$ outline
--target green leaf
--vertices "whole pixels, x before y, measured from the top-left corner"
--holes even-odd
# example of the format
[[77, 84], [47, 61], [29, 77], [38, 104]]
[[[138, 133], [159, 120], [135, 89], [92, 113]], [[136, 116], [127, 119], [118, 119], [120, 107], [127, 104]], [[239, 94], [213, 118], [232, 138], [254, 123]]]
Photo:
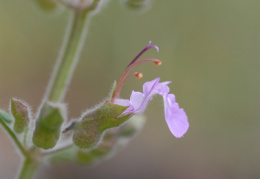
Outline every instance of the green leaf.
[[36, 127], [33, 134], [33, 143], [38, 147], [45, 149], [49, 149], [54, 147], [59, 139], [60, 136], [61, 126], [63, 122], [63, 118], [62, 113], [64, 106], [51, 104], [52, 103], [45, 103], [41, 111], [36, 123]]
[[14, 116], [15, 122], [13, 127], [15, 132], [20, 133], [24, 132], [28, 127], [29, 121], [29, 107], [24, 103], [16, 99], [12, 98], [10, 102], [10, 107], [13, 118]]
[[105, 102], [102, 106], [88, 113], [83, 116], [81, 121], [76, 125], [74, 131], [73, 140], [75, 144], [76, 145], [81, 148], [87, 148], [94, 147], [99, 141], [100, 140], [103, 133], [106, 129], [117, 127], [119, 126], [127, 120], [131, 115], [131, 114], [123, 116], [119, 116], [127, 109], [127, 106], [122, 106], [110, 103], [111, 102]]
[[7, 113], [4, 111], [0, 109], [0, 119], [7, 123], [9, 123], [13, 122], [13, 118]]

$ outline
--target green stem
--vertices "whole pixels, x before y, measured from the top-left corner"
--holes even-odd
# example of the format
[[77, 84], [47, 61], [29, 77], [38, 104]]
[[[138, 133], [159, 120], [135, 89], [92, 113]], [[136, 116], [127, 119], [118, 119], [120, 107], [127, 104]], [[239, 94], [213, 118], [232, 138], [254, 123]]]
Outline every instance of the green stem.
[[23, 144], [24, 148], [27, 148], [27, 142], [26, 139], [27, 141], [27, 137], [28, 131], [30, 129], [27, 128], [24, 134], [23, 139]]
[[4, 121], [0, 118], [0, 122], [3, 127], [7, 132], [12, 139], [13, 141], [16, 145], [22, 154], [26, 157], [28, 156], [28, 155], [23, 146], [20, 142], [16, 135], [15, 134]]
[[17, 179], [33, 179], [37, 169], [39, 165], [39, 163], [35, 160], [29, 157], [26, 157], [25, 159], [19, 175], [19, 178]]
[[47, 100], [53, 102], [60, 102], [63, 100], [67, 87], [69, 84], [73, 73], [80, 54], [82, 45], [83, 45], [85, 28], [86, 24], [86, 20], [88, 12], [87, 10], [81, 10], [75, 9], [73, 12], [73, 16], [72, 21], [73, 22], [69, 23], [69, 28], [62, 48], [60, 54], [59, 58], [56, 65], [56, 68], [53, 73], [52, 78], [49, 83], [49, 88], [46, 95]]

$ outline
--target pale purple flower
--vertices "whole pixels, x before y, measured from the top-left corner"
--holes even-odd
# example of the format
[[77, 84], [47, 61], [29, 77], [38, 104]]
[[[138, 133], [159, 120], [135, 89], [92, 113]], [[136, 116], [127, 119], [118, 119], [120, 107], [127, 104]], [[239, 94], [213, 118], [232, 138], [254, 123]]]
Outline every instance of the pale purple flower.
[[159, 83], [160, 79], [161, 78], [157, 78], [153, 80], [145, 83], [144, 82], [143, 89], [143, 93], [134, 91], [133, 90], [129, 100], [125, 99], [115, 99], [114, 102], [116, 104], [125, 106], [129, 106], [122, 114], [122, 115], [131, 114], [138, 114], [143, 113], [147, 106], [149, 101], [153, 98], [154, 95], [158, 94], [162, 96], [164, 100], [164, 112], [166, 121], [169, 128], [173, 135], [177, 138], [179, 138], [183, 136], [187, 131], [189, 127], [188, 119], [186, 114], [184, 110], [181, 107], [180, 109], [178, 104], [175, 100], [175, 96], [173, 94], [169, 94], [169, 88], [167, 85], [172, 82], [165, 82]]
[[129, 74], [130, 71], [141, 64], [148, 62], [154, 62], [155, 65], [161, 65], [161, 61], [157, 59], [147, 59], [139, 61], [138, 60], [141, 55], [148, 50], [154, 48], [159, 52], [159, 48], [155, 45], [151, 45], [151, 41], [130, 63], [124, 71], [120, 78], [112, 96], [111, 101], [112, 103], [124, 106], [129, 106], [121, 115], [134, 114], [138, 114], [143, 113], [147, 106], [149, 102], [153, 97], [154, 95], [158, 94], [162, 96], [164, 101], [164, 112], [166, 121], [169, 128], [173, 135], [178, 138], [182, 137], [187, 131], [189, 127], [188, 119], [186, 114], [183, 109], [179, 107], [178, 103], [175, 101], [175, 97], [173, 94], [169, 94], [170, 89], [168, 88], [169, 81], [160, 83], [159, 84], [160, 78], [157, 78], [151, 81], [147, 82], [143, 85], [143, 93], [141, 92], [132, 91], [130, 98], [130, 100], [124, 99], [119, 99], [119, 94], [122, 87], [126, 80], [135, 75], [137, 78], [141, 78], [142, 74], [138, 72], [133, 73]]

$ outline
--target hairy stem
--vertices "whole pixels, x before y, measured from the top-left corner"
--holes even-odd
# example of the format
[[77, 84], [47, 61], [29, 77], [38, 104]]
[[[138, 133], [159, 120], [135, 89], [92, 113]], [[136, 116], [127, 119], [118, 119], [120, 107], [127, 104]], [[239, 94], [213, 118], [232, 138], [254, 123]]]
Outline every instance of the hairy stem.
[[28, 155], [26, 151], [21, 143], [14, 132], [10, 129], [8, 125], [0, 118], [0, 122], [3, 127], [12, 139], [14, 143], [15, 143], [17, 147], [24, 156], [27, 157]]
[[26, 157], [25, 159], [19, 175], [19, 178], [17, 179], [33, 179], [37, 169], [39, 165], [39, 163], [35, 160], [29, 157]]
[[88, 12], [87, 10], [80, 10], [76, 9], [73, 11], [73, 15], [71, 23], [69, 23], [69, 27], [68, 30], [67, 35], [65, 38], [64, 43], [59, 56], [55, 69], [52, 75], [52, 77], [49, 83], [49, 87], [46, 94], [46, 98], [48, 101], [55, 102], [60, 102], [63, 100], [67, 87], [69, 84], [76, 65], [80, 54], [82, 45], [85, 38], [84, 37], [85, 28], [86, 20]]

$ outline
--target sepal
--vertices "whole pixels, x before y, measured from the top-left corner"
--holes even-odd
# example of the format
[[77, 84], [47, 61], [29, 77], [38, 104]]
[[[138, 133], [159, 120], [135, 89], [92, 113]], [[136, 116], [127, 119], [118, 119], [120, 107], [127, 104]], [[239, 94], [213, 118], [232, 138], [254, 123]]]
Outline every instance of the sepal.
[[37, 147], [45, 149], [50, 149], [54, 147], [59, 139], [60, 136], [61, 126], [65, 118], [66, 118], [65, 113], [65, 108], [66, 108], [64, 104], [55, 104], [47, 102], [43, 105], [43, 107], [36, 122], [36, 126], [33, 135], [33, 142]]
[[103, 159], [107, 159], [112, 157], [114, 155], [121, 149], [127, 145], [133, 137], [139, 133], [143, 126], [145, 122], [145, 120], [144, 116], [138, 115], [134, 115], [136, 116], [133, 116], [126, 122], [121, 126], [117, 128], [113, 128], [106, 131], [104, 135], [102, 140], [97, 147], [93, 149], [88, 151], [84, 151], [83, 149], [79, 149], [77, 153], [77, 162], [80, 164], [91, 164], [99, 161]]
[[106, 101], [99, 107], [83, 115], [80, 122], [75, 125], [73, 137], [74, 144], [80, 148], [91, 148], [96, 146], [102, 137], [104, 131], [110, 128], [118, 127], [119, 126], [127, 120], [131, 115], [131, 114], [120, 116], [127, 108], [127, 106], [122, 106], [111, 103], [107, 101]]
[[16, 133], [21, 133], [25, 131], [28, 127], [30, 120], [30, 110], [27, 104], [17, 99], [13, 98], [12, 98], [10, 102], [10, 110], [13, 117], [15, 121], [14, 124], [13, 128]]
[[105, 132], [102, 139], [96, 147], [89, 150], [79, 148], [74, 145], [66, 149], [54, 154], [50, 157], [50, 161], [54, 163], [69, 162], [75, 162], [79, 164], [86, 165], [92, 164], [102, 160], [102, 159], [106, 159], [111, 157], [119, 151], [122, 147], [126, 146], [129, 142], [142, 128], [145, 122], [145, 118], [141, 115], [134, 115], [136, 116], [132, 116], [129, 120], [119, 127], [115, 128], [109, 129]]

